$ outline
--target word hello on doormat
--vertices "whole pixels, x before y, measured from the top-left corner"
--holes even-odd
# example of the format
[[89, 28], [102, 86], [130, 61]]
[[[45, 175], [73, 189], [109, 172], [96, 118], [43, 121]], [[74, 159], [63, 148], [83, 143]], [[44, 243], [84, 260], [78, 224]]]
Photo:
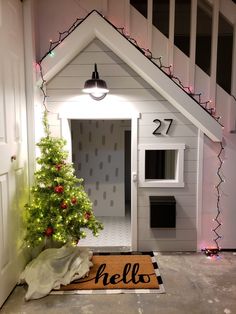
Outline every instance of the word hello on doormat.
[[89, 290], [95, 291], [110, 290], [119, 290], [125, 291], [138, 290], [139, 292], [142, 290], [148, 291], [154, 290], [158, 293], [163, 293], [164, 289], [163, 284], [153, 252], [137, 253], [129, 252], [127, 253], [118, 254], [110, 253], [93, 255], [92, 259], [93, 267], [91, 267], [88, 277], [75, 281], [66, 286], [62, 286], [60, 290], [62, 292]]

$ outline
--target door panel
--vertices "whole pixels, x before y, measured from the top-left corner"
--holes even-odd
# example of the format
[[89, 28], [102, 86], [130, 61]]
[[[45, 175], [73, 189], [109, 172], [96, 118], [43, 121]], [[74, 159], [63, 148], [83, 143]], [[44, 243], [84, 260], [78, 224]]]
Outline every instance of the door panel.
[[0, 176], [0, 197], [1, 201], [0, 206], [0, 223], [2, 227], [0, 231], [0, 235], [1, 259], [0, 261], [1, 269], [5, 268], [9, 261], [9, 249], [7, 241], [8, 239], [8, 223], [9, 219], [8, 214], [8, 210], [9, 206], [8, 201], [8, 192], [7, 194], [9, 184], [8, 183], [8, 174], [4, 174]]
[[28, 165], [27, 158], [27, 140], [26, 113], [24, 67], [23, 32], [22, 2], [13, 0], [0, 1], [0, 39], [1, 43], [0, 56], [0, 263], [0, 307], [12, 290], [17, 282], [24, 263], [24, 258], [22, 246], [22, 233], [21, 215], [24, 205], [27, 200]]

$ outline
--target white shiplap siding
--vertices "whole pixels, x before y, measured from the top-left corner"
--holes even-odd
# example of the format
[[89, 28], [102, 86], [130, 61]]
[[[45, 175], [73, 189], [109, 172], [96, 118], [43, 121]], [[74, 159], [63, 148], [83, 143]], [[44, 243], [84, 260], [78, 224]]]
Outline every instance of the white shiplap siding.
[[[138, 144], [177, 143], [182, 143], [186, 145], [184, 156], [184, 180], [185, 186], [182, 188], [138, 188], [138, 250], [160, 250], [164, 251], [189, 250], [196, 250], [196, 179], [198, 138], [198, 129], [175, 108], [158, 93], [151, 88], [143, 79], [126, 64], [104, 45], [99, 40], [95, 40], [84, 50], [47, 84], [48, 104], [49, 110], [55, 113], [52, 117], [51, 123], [55, 134], [60, 134], [60, 124], [55, 115], [65, 108], [68, 104], [76, 106], [80, 105], [80, 98], [82, 91], [84, 81], [90, 78], [93, 70], [94, 63], [98, 63], [98, 70], [101, 78], [105, 80], [109, 86], [110, 92], [106, 99], [111, 99], [110, 106], [114, 105], [112, 100], [112, 96], [117, 96], [120, 102], [128, 108], [132, 107], [141, 114], [138, 127]], [[172, 195], [176, 197], [177, 220], [175, 229], [159, 230], [149, 228], [149, 195]], [[173, 124], [168, 135], [154, 136], [152, 133], [157, 125], [152, 121], [155, 119], [173, 119]]]
[[[197, 160], [197, 128], [187, 119], [169, 104], [165, 106], [166, 110], [159, 111], [158, 104], [155, 112], [146, 112], [142, 111], [139, 127], [139, 140], [141, 144], [150, 143], [154, 144], [161, 143], [184, 143], [186, 147], [184, 155], [184, 180], [185, 186], [182, 188], [139, 188], [138, 199], [138, 224], [139, 246], [140, 250], [151, 249], [162, 251], [175, 250], [196, 250], [196, 182]], [[149, 202], [149, 196], [157, 196], [160, 195], [173, 195], [176, 200], [176, 229], [152, 229], [149, 227], [150, 223]], [[154, 118], [162, 121], [169, 118], [174, 120], [168, 135], [164, 134], [154, 137], [152, 133], [155, 128]]]

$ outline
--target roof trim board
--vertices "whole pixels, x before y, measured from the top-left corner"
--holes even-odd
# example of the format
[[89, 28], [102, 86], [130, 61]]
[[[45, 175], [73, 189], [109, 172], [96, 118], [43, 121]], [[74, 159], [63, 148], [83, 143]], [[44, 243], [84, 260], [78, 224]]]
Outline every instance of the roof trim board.
[[49, 54], [44, 57], [41, 62], [44, 74], [44, 79], [47, 81], [51, 80], [55, 75], [84, 49], [93, 39], [98, 38], [154, 88], [159, 93], [166, 99], [186, 117], [198, 128], [212, 140], [219, 143], [222, 139], [222, 126], [207, 112], [172, 80], [129, 41], [109, 22], [105, 19], [96, 11], [92, 11], [62, 42], [53, 49], [54, 53], [53, 58]]

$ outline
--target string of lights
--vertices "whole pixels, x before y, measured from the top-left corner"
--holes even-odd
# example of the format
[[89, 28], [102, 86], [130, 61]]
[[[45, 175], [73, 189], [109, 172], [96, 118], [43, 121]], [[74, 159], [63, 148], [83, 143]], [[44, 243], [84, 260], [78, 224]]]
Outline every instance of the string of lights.
[[[144, 48], [139, 46], [136, 40], [125, 33], [124, 27], [120, 28], [117, 28], [98, 12], [96, 12], [100, 15], [122, 35], [141, 52], [156, 66], [164, 73], [174, 82], [186, 93], [194, 100], [204, 109], [215, 119], [219, 122], [220, 117], [215, 116], [215, 108], [209, 106], [212, 102], [211, 100], [203, 101], [200, 93], [195, 93], [190, 86], [185, 86], [179, 77], [175, 76], [173, 73], [173, 69], [172, 65], [167, 66], [162, 63], [162, 57], [154, 57], [149, 49]], [[218, 256], [219, 250], [220, 252], [219, 241], [222, 237], [219, 233], [219, 229], [222, 224], [220, 221], [221, 208], [220, 207], [220, 186], [224, 181], [222, 177], [221, 172], [223, 161], [221, 157], [224, 149], [222, 141], [220, 144], [220, 150], [217, 156], [219, 163], [217, 174], [219, 181], [215, 188], [217, 192], [217, 199], [216, 208], [217, 210], [215, 218], [212, 220], [217, 224], [212, 231], [216, 237], [213, 238], [216, 248], [206, 248], [203, 250], [207, 256]], [[42, 80], [40, 87], [43, 97], [43, 104], [45, 111], [49, 112], [46, 103], [47, 95], [45, 91], [46, 80], [44, 79], [42, 67], [42, 61], [49, 55], [53, 56], [53, 50], [85, 20], [93, 11], [84, 18], [77, 18], [75, 22], [64, 32], [59, 32], [58, 39], [54, 41], [50, 40], [50, 44], [48, 50], [38, 63], [40, 75]], [[236, 102], [236, 97], [231, 94], [231, 95]]]
[[[171, 65], [167, 66], [162, 63], [162, 56], [158, 57], [154, 57], [152, 53], [148, 48], [140, 47], [135, 39], [131, 37], [127, 34], [125, 32], [125, 28], [123, 27], [117, 28], [112, 24], [112, 26], [116, 28], [121, 34], [139, 49], [148, 58], [152, 61], [154, 61], [155, 66], [156, 64], [162, 71], [164, 68], [164, 73], [166, 74], [182, 88], [191, 97], [195, 100], [197, 100], [197, 103], [200, 105], [207, 111], [219, 122], [219, 121], [221, 117], [216, 117], [215, 114], [215, 108], [213, 107], [208, 108], [208, 105], [212, 103], [212, 100], [203, 101], [201, 97], [201, 93], [194, 93], [191, 87], [189, 86], [185, 86], [179, 77], [178, 77], [174, 75], [172, 70], [173, 66]], [[233, 97], [233, 98], [236, 102], [236, 97], [232, 94], [229, 95]], [[158, 65], [156, 62], [157, 60], [159, 63]], [[111, 24], [109, 21], [108, 22]]]
[[214, 219], [215, 223], [216, 221], [216, 227], [213, 229], [212, 230], [214, 233], [216, 237], [215, 236], [214, 241], [218, 250], [220, 249], [219, 247], [218, 240], [222, 238], [221, 237], [218, 232], [218, 230], [222, 224], [219, 219], [220, 213], [221, 215], [220, 204], [220, 187], [221, 185], [224, 181], [221, 174], [221, 170], [223, 163], [223, 161], [221, 157], [222, 154], [224, 149], [222, 142], [220, 142], [220, 150], [217, 156], [219, 161], [219, 166], [217, 171], [217, 175], [219, 179], [219, 181], [218, 183], [215, 187], [217, 192], [217, 213], [215, 218]]
[[116, 29], [137, 48], [163, 72], [173, 81], [194, 100], [200, 105], [212, 116], [219, 122], [220, 118], [220, 117], [215, 116], [215, 108], [213, 107], [208, 108], [210, 107], [207, 106], [213, 102], [211, 100], [203, 101], [201, 95], [201, 93], [194, 93], [191, 87], [189, 86], [185, 86], [179, 77], [175, 76], [173, 72], [173, 66], [171, 65], [167, 66], [162, 63], [162, 57], [154, 57], [151, 51], [148, 49], [139, 46], [136, 40], [129, 36], [129, 35], [125, 34], [124, 28], [120, 28]]
[[216, 215], [213, 221], [216, 224], [212, 231], [214, 234], [213, 242], [215, 243], [215, 247], [213, 248], [206, 248], [202, 250], [206, 255], [207, 257], [214, 258], [219, 256], [220, 246], [219, 247], [219, 242], [222, 238], [222, 237], [219, 232], [219, 228], [221, 227], [222, 223], [220, 220], [221, 210], [220, 198], [221, 196], [221, 189], [220, 187], [224, 180], [222, 177], [221, 171], [223, 163], [222, 154], [224, 149], [222, 141], [218, 144], [220, 145], [220, 150], [217, 156], [219, 163], [219, 165], [217, 171], [217, 175], [219, 180], [218, 183], [215, 187], [217, 194], [216, 211]]
[[45, 91], [45, 87], [47, 82], [46, 82], [45, 78], [44, 80], [42, 65], [41, 62], [38, 62], [37, 64], [39, 68], [40, 78], [41, 76], [41, 82], [40, 87], [39, 87], [43, 96], [43, 98], [42, 103], [44, 108], [46, 112], [50, 112], [49, 111], [47, 107], [46, 101], [48, 96], [47, 95]]
[[48, 50], [38, 63], [41, 64], [41, 63], [46, 56], [50, 54], [51, 55], [53, 50], [63, 41], [65, 40], [65, 38], [69, 36], [77, 27], [81, 22], [85, 20], [87, 16], [84, 18], [77, 18], [73, 23], [67, 30], [62, 32], [58, 32], [58, 39], [54, 41], [52, 40], [50, 40], [49, 48]]
[[40, 76], [41, 78], [41, 84], [39, 88], [40, 88], [41, 92], [43, 97], [42, 104], [44, 108], [43, 118], [43, 122], [44, 128], [46, 132], [46, 134], [50, 134], [50, 128], [48, 122], [48, 114], [50, 111], [48, 110], [46, 101], [48, 96], [47, 95], [45, 91], [45, 87], [47, 82], [46, 81], [44, 78], [42, 66], [41, 61], [39, 64], [38, 62]]
[[[215, 107], [208, 107], [212, 102], [211, 100], [203, 101], [200, 93], [195, 93], [190, 86], [185, 86], [181, 80], [178, 76], [174, 75], [172, 65], [167, 66], [162, 63], [162, 57], [154, 57], [152, 53], [149, 49], [139, 46], [137, 41], [126, 33], [124, 27], [117, 27], [105, 18], [105, 17], [95, 10], [102, 18], [103, 18], [115, 29], [123, 36], [141, 52], [156, 66], [164, 73], [174, 82], [185, 92], [204, 109], [214, 118], [219, 122], [220, 118], [221, 117], [215, 116]], [[93, 11], [87, 15], [83, 18], [77, 18], [67, 30], [62, 32], [58, 32], [58, 39], [54, 41], [50, 39], [49, 49], [41, 59], [39, 62], [39, 65], [47, 55], [53, 55], [53, 50], [69, 35], [90, 15]]]

